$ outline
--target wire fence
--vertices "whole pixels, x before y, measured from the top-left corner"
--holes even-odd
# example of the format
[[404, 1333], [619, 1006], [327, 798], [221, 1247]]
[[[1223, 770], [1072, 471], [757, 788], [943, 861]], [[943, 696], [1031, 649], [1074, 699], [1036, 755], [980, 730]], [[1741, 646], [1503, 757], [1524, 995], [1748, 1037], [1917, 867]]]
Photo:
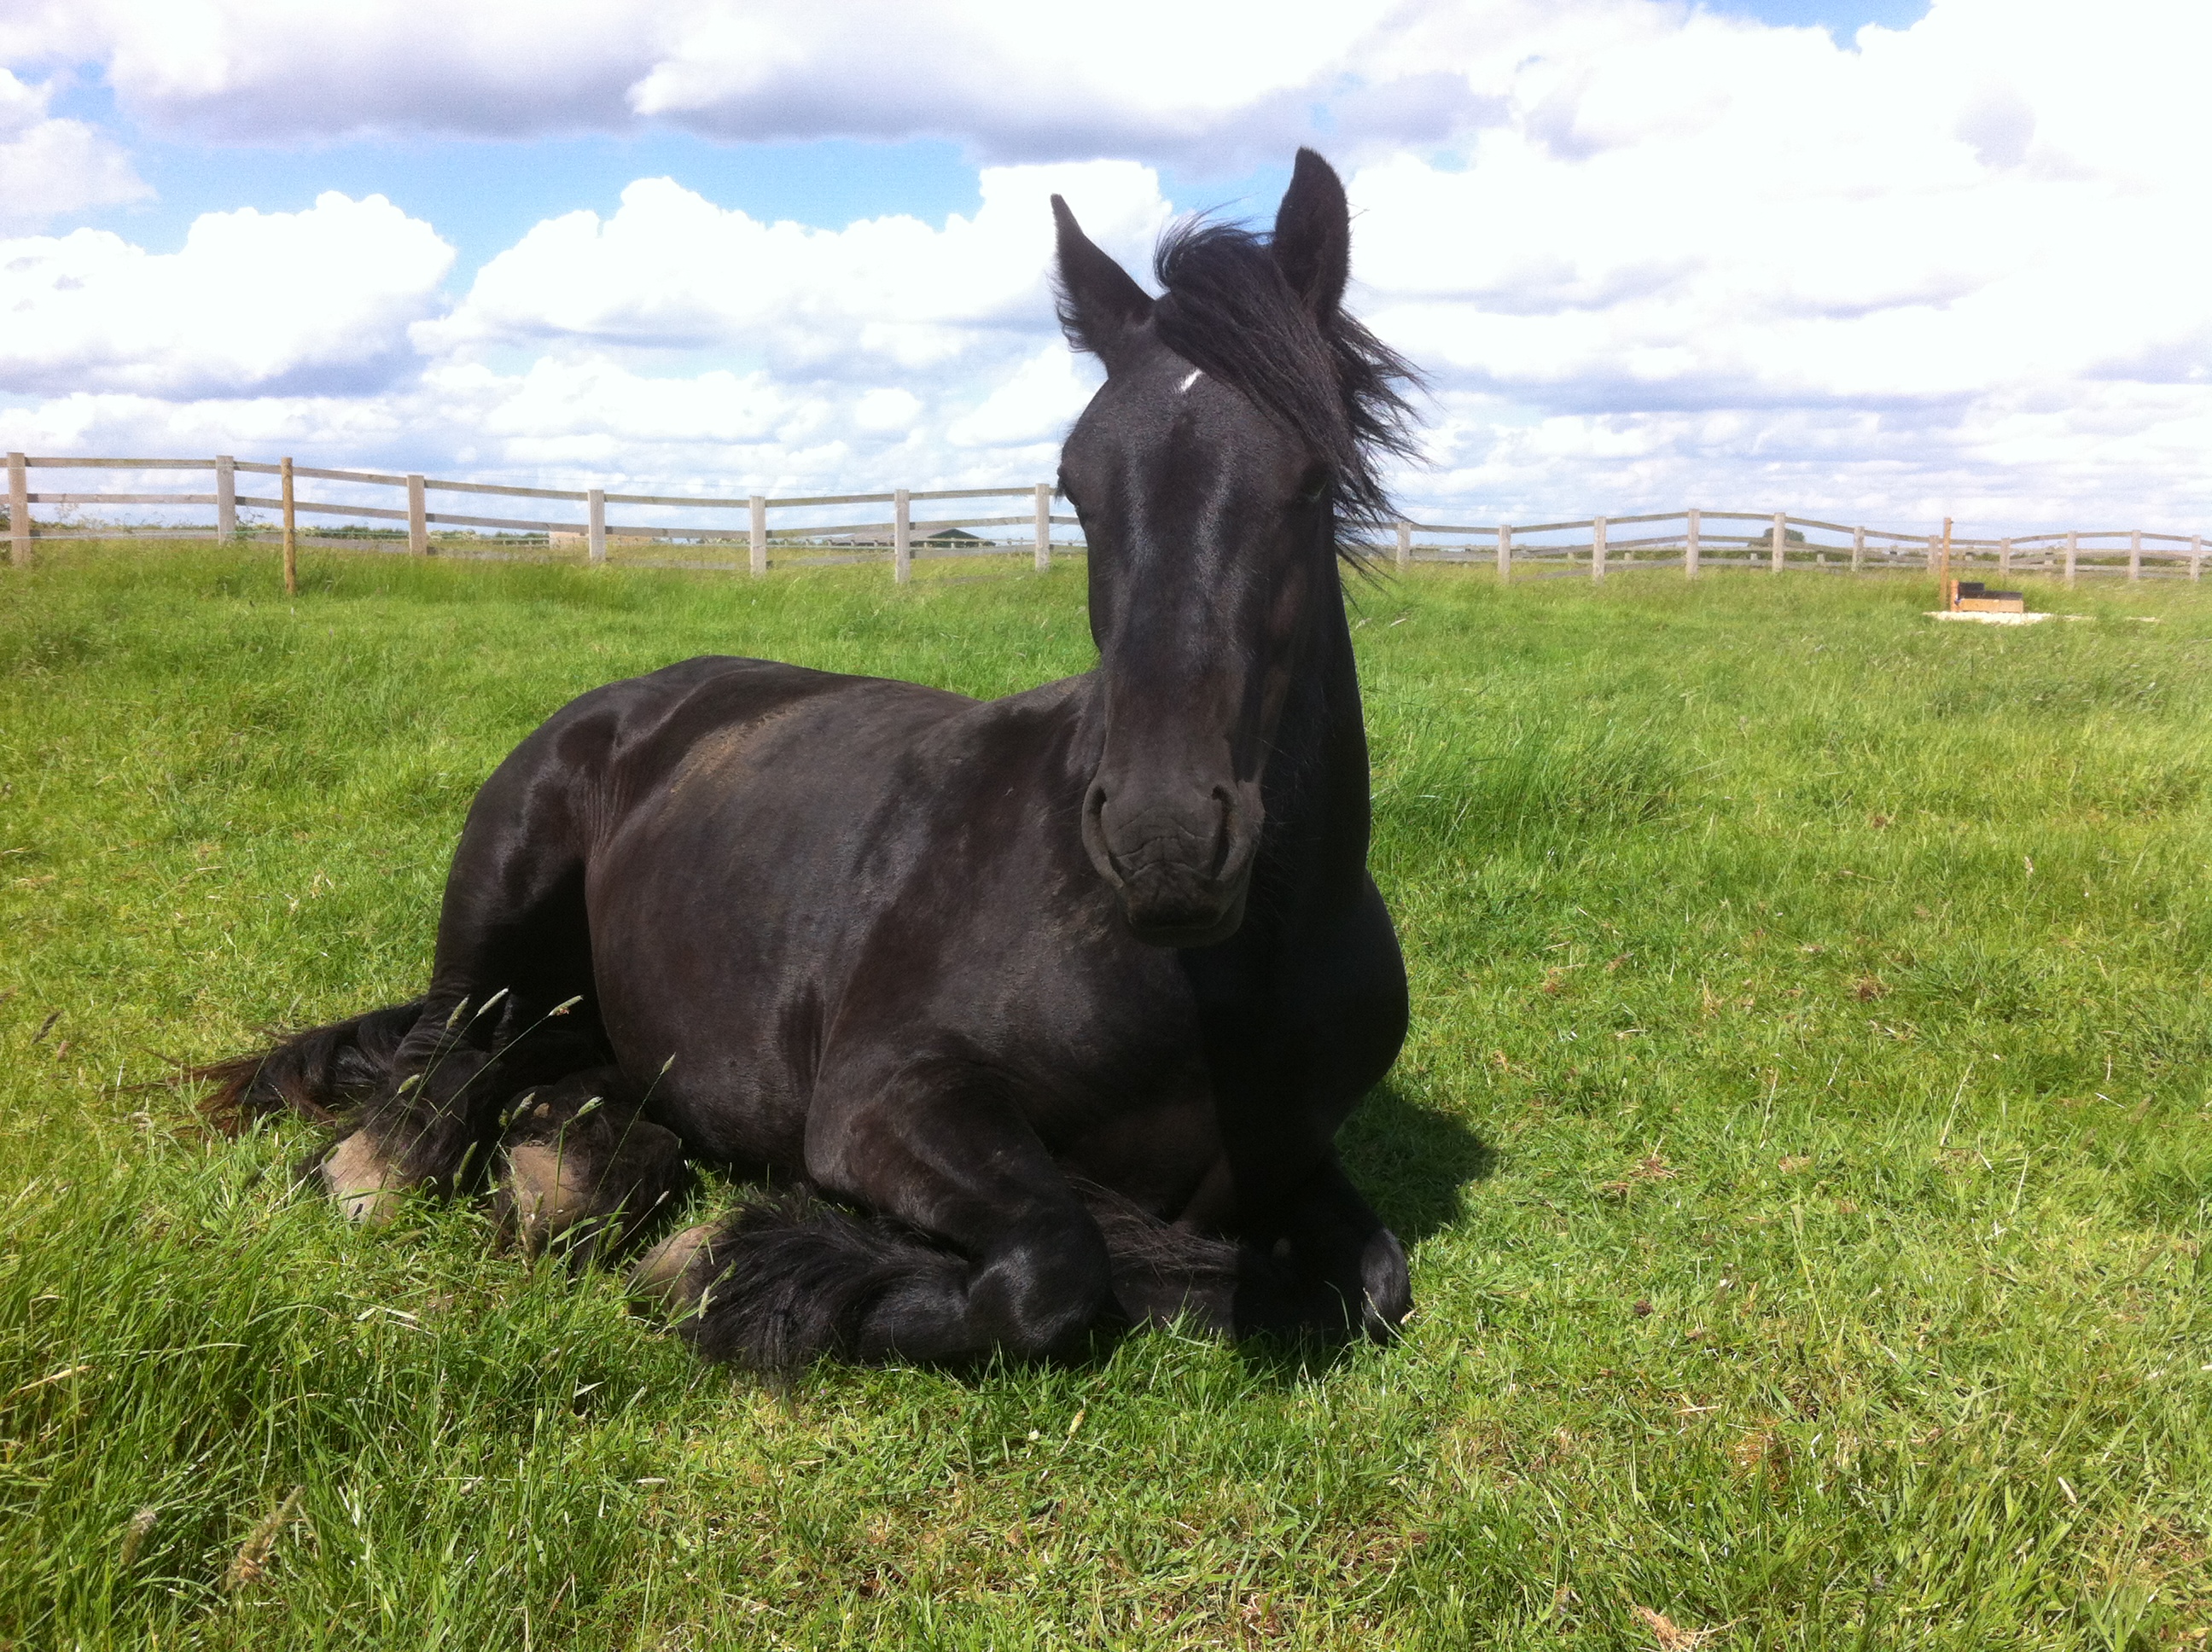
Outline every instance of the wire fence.
[[[9, 453], [9, 560], [27, 566], [35, 541], [120, 537], [283, 538], [289, 571], [295, 544], [483, 557], [574, 556], [604, 564], [612, 547], [624, 562], [766, 572], [773, 566], [888, 559], [904, 583], [917, 556], [1030, 554], [1041, 571], [1056, 552], [1084, 552], [1076, 517], [1053, 513], [1054, 484], [785, 497], [723, 497], [533, 488], [241, 459], [57, 457]], [[1848, 525], [1781, 513], [1694, 509], [1522, 525], [1398, 521], [1392, 541], [1369, 549], [1402, 568], [1416, 562], [1493, 566], [1499, 578], [1576, 576], [1601, 580], [1612, 571], [1678, 568], [1691, 579], [1712, 568], [1802, 568], [1838, 573], [1985, 568], [2002, 578], [2016, 575], [2202, 578], [2204, 536], [2132, 529], [2075, 529], [2001, 538]], [[210, 491], [32, 491], [28, 474], [33, 471], [208, 473]], [[213, 507], [212, 525], [127, 526], [75, 518], [87, 507]], [[550, 501], [571, 508], [557, 515], [502, 516], [428, 508], [431, 495]], [[276, 478], [276, 495], [240, 493], [240, 477]], [[691, 546], [689, 560], [637, 556], [641, 549]], [[860, 507], [889, 507], [887, 519], [842, 520]], [[302, 515], [343, 525], [301, 536]], [[300, 497], [299, 481], [324, 483], [322, 499]], [[640, 514], [638, 520], [610, 522], [609, 507]], [[743, 546], [744, 561], [717, 559], [714, 552]], [[981, 501], [1015, 501], [1025, 509], [985, 508]], [[240, 514], [275, 512], [274, 525]]]

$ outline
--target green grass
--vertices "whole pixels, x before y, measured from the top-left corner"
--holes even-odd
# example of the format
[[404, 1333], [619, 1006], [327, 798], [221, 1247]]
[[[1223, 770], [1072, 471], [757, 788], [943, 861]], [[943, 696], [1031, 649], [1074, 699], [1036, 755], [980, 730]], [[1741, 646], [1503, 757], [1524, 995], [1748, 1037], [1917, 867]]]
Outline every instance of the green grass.
[[[167, 1066], [412, 992], [426, 969], [444, 863], [472, 788], [516, 739], [577, 690], [701, 651], [754, 653], [999, 694], [1087, 664], [1080, 570], [893, 587], [880, 568], [741, 579], [310, 556], [296, 603], [242, 553], [92, 547], [0, 580], [0, 1642], [24, 1646], [1662, 1646], [1645, 1610], [1730, 1647], [2107, 1648], [2198, 1644], [2212, 1619], [2212, 1313], [2202, 1260], [2212, 1159], [2212, 597], [2185, 585], [2035, 594], [2097, 620], [2012, 631], [1929, 623], [1917, 583], [1748, 574], [1496, 586], [1480, 571], [1430, 568], [1358, 598], [1378, 800], [1377, 873], [1399, 916], [1414, 982], [1414, 1031], [1395, 1074], [1346, 1132], [1354, 1170], [1413, 1247], [1419, 1309], [1403, 1344], [1312, 1361], [1149, 1333], [1073, 1370], [820, 1371], [782, 1389], [700, 1366], [625, 1306], [613, 1280], [490, 1254], [477, 1212], [426, 1207], [373, 1234], [286, 1190], [305, 1133], [210, 1139]], [[242, 1550], [264, 1551], [258, 1576], [224, 1587]]]

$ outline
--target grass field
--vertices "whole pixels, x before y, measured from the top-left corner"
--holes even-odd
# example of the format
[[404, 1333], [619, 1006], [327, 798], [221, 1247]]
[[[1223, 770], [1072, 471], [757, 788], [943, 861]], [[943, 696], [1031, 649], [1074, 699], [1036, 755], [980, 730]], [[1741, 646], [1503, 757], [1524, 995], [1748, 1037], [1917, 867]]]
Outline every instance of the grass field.
[[168, 1065], [413, 993], [425, 972], [445, 861], [472, 789], [513, 743], [574, 692], [697, 652], [754, 653], [1000, 694], [1087, 665], [1081, 571], [892, 585], [880, 569], [738, 579], [309, 556], [297, 602], [281, 600], [268, 562], [228, 552], [89, 547], [0, 579], [0, 1643], [25, 1647], [1313, 1646], [2065, 1648], [2197, 1646], [2212, 1626], [2212, 1309], [2202, 1256], [2212, 1167], [2212, 597], [2185, 585], [2033, 593], [2096, 621], [2009, 631], [1927, 623], [1927, 589], [1899, 580], [1647, 575], [1500, 589], [1474, 570], [1424, 570], [1358, 598], [1378, 806], [1377, 874], [1398, 914], [1414, 982], [1414, 1032], [1396, 1072], [1346, 1132], [1353, 1169], [1413, 1248], [1419, 1308], [1403, 1344], [1310, 1359], [1150, 1333], [1070, 1370], [820, 1371], [782, 1389], [701, 1366], [625, 1304], [613, 1278], [489, 1254], [478, 1212], [426, 1206], [373, 1234], [286, 1190], [305, 1133], [210, 1139]]

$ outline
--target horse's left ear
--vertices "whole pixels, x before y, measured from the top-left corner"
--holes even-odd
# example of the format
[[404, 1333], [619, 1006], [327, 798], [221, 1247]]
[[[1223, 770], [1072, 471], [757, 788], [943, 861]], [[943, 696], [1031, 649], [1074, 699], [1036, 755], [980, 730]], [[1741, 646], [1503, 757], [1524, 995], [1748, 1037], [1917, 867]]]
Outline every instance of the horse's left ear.
[[1336, 172], [1311, 149], [1301, 148], [1297, 154], [1292, 179], [1279, 205], [1273, 238], [1273, 252], [1282, 272], [1316, 319], [1328, 319], [1340, 305], [1349, 274], [1349, 212], [1346, 195]]

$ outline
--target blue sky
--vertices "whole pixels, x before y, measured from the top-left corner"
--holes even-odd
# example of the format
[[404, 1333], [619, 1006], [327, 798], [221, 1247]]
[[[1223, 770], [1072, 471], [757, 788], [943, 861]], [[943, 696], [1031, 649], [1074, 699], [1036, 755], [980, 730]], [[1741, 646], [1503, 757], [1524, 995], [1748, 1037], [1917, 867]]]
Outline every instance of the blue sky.
[[[1442, 508], [1510, 516], [1703, 501], [2022, 524], [2092, 505], [2202, 513], [2212, 311], [2158, 251], [2206, 207], [2184, 68], [2212, 47], [2204, 7], [2114, 0], [2094, 19], [2055, 0], [1776, 0], [1690, 7], [1668, 0], [1130, 0], [1127, 27], [1103, 38], [1073, 14], [993, 12], [958, 0], [818, 0], [805, 9], [644, 0], [386, 0], [337, 13], [215, 0], [190, 13], [124, 0], [21, 0], [0, 21], [0, 165], [19, 185], [0, 200], [0, 303], [18, 322], [0, 342], [0, 432], [12, 446], [256, 448], [496, 477], [833, 488], [1022, 479], [1048, 472], [1053, 446], [1097, 373], [1067, 357], [1050, 324], [1043, 195], [1059, 189], [1133, 268], [1175, 212], [1218, 206], [1264, 220], [1302, 141], [1332, 155], [1354, 195], [1358, 302], [1431, 376], [1428, 460], [1403, 485]], [[2121, 265], [2068, 250], [2118, 238], [2146, 252]]]
[[1863, 27], [1872, 24], [1893, 30], [1906, 30], [1927, 14], [1927, 0], [1874, 0], [1873, 3], [1838, 3], [1833, 0], [1759, 0], [1759, 3], [1715, 4], [1711, 9], [1748, 17], [1776, 27], [1820, 27], [1840, 42], [1849, 43]]

